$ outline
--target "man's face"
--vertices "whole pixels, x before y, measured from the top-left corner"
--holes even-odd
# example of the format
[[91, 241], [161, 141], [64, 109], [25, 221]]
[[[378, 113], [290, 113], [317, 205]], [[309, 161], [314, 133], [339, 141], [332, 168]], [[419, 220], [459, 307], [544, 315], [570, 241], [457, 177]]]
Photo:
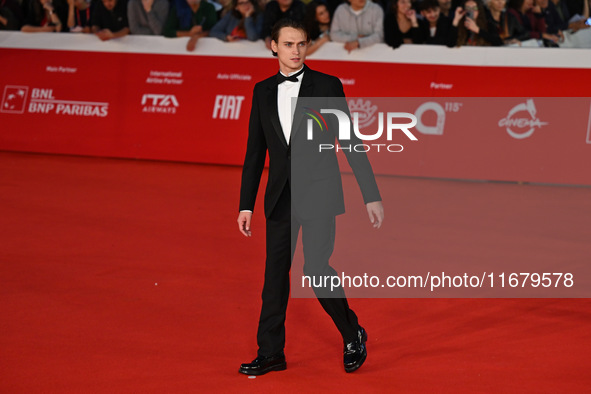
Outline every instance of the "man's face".
[[439, 6], [440, 4], [440, 9], [444, 11], [448, 11], [451, 7], [451, 0], [438, 0]]
[[116, 4], [117, 0], [102, 0], [102, 2], [106, 9], [110, 11], [114, 9]]
[[432, 8], [425, 10], [421, 11], [421, 14], [428, 22], [433, 23], [437, 22], [438, 19], [440, 15], [440, 9], [438, 8]]
[[271, 45], [274, 52], [276, 52], [280, 65], [280, 69], [284, 72], [290, 73], [296, 71], [301, 68], [303, 63], [304, 63], [307, 50], [307, 42], [305, 33], [303, 31], [289, 27], [283, 27], [279, 33], [278, 42], [272, 41]]

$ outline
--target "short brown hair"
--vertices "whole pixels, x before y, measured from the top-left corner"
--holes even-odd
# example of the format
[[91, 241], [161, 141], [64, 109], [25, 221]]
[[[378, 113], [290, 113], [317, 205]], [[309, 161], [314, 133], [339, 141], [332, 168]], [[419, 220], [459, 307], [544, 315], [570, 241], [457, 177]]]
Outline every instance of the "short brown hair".
[[[301, 30], [304, 34], [308, 43], [310, 40], [309, 35], [307, 30], [302, 23], [293, 19], [288, 18], [284, 18], [276, 22], [273, 27], [271, 33], [271, 37], [272, 41], [275, 41], [278, 45], [278, 41], [280, 30], [287, 27]], [[277, 56], [277, 53], [272, 50], [273, 56]]]

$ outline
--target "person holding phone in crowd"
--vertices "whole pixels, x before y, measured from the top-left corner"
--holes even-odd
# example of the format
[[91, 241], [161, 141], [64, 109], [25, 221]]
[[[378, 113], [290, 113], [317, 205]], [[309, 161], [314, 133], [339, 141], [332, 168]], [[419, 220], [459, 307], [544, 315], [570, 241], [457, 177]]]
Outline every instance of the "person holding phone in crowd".
[[569, 15], [573, 18], [573, 17], [577, 20], [571, 22], [572, 27], [571, 27], [574, 31], [584, 28], [589, 28], [591, 25], [590, 14], [591, 4], [591, 0], [565, 0]]
[[582, 10], [582, 14], [578, 14], [581, 18], [575, 18], [571, 21], [573, 19], [566, 0], [538, 0], [538, 4], [541, 8], [548, 27], [547, 32], [552, 34], [557, 30], [563, 31], [568, 30], [575, 32], [581, 29], [585, 29], [591, 27], [591, 19], [589, 19], [589, 3], [591, 0], [585, 2]]
[[456, 8], [450, 31], [448, 42], [448, 47], [458, 46], [458, 47], [466, 45], [471, 46], [500, 46], [504, 44], [497, 32], [496, 26], [488, 21], [483, 3], [479, 0], [464, 0], [462, 6]]

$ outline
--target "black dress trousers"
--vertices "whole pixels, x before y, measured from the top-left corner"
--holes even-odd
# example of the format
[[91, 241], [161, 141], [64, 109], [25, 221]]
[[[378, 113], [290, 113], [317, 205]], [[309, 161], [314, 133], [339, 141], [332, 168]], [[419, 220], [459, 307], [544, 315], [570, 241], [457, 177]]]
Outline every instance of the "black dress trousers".
[[[290, 269], [300, 228], [302, 232], [302, 242], [304, 254], [304, 276], [336, 276], [337, 272], [328, 264], [334, 248], [335, 234], [335, 217], [331, 216], [308, 220], [302, 220], [292, 213], [289, 182], [287, 182], [271, 215], [266, 220], [266, 253], [265, 276], [262, 297], [262, 306], [257, 336], [258, 356], [270, 356], [283, 351], [285, 343], [285, 320], [290, 288]], [[330, 316], [346, 342], [354, 341], [357, 337], [358, 321], [356, 314], [350, 309], [343, 289], [340, 287], [331, 291], [325, 288], [313, 288], [323, 308]], [[324, 296], [327, 291], [331, 294], [330, 299]]]

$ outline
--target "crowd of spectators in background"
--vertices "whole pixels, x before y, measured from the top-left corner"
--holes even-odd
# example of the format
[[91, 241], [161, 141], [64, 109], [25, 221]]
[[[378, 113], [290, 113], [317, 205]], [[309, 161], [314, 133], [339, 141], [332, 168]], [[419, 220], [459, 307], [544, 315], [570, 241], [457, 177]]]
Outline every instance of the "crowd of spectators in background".
[[24, 32], [62, 32], [93, 33], [103, 41], [128, 35], [162, 35], [166, 37], [188, 37], [187, 50], [194, 50], [199, 38], [209, 36], [228, 42], [240, 40], [263, 40], [269, 49], [271, 42], [270, 35], [272, 26], [279, 20], [286, 17], [302, 21], [308, 29], [311, 40], [309, 55], [329, 41], [341, 43], [348, 52], [383, 42], [394, 48], [404, 44], [424, 44], [454, 46], [472, 45], [479, 46], [495, 46], [515, 44], [532, 39], [542, 40], [545, 46], [556, 46], [563, 38], [563, 32], [590, 28], [587, 24], [591, 0], [483, 0], [426, 0], [217, 0], [0, 0], [0, 30], [20, 30]]

